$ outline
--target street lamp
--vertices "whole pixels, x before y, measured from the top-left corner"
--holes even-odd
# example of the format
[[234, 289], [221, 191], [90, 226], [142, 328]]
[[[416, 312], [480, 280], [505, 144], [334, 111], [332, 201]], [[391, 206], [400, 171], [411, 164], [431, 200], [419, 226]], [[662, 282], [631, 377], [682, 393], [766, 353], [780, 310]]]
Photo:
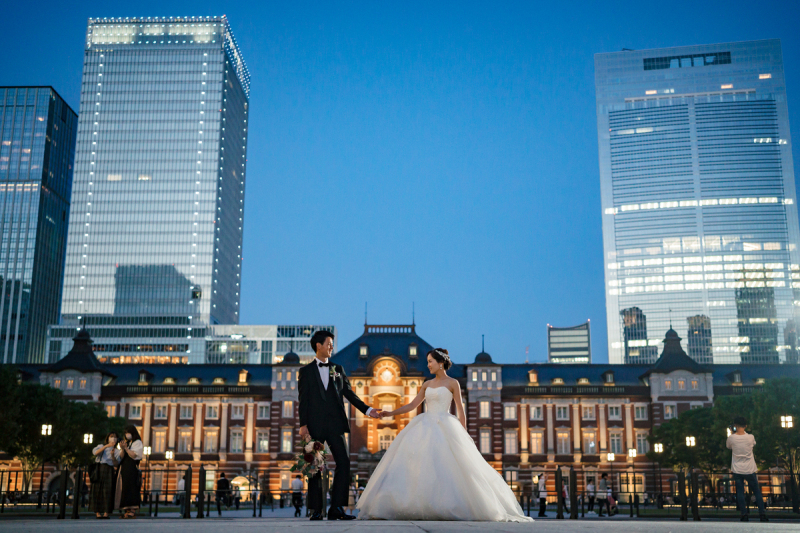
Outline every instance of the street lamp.
[[[43, 488], [43, 479], [46, 459], [43, 459], [42, 464], [40, 478], [40, 486], [38, 500], [37, 508], [41, 508], [42, 504]], [[52, 436], [52, 424], [43, 424], [41, 428], [41, 436]]]
[[654, 444], [654, 451], [657, 453], [663, 453], [663, 444], [659, 443], [655, 443], [657, 444]]
[[628, 457], [631, 458], [636, 458], [637, 456], [637, 450], [634, 448], [632, 448], [628, 450]]
[[687, 436], [689, 437], [686, 437], [686, 446], [689, 447], [693, 447], [696, 445], [696, 441], [695, 437], [691, 436]]
[[93, 434], [84, 434], [84, 444], [92, 444], [93, 442]]
[[611, 488], [613, 494], [613, 462], [615, 459], [615, 454], [611, 452], [607, 453], [607, 459], [610, 464], [610, 476]]
[[150, 497], [149, 496], [149, 483], [148, 485], [149, 477], [149, 457], [152, 451], [151, 446], [143, 446], [143, 454], [145, 457], [146, 464], [145, 469], [146, 469], [145, 474], [145, 484], [144, 482], [145, 490], [145, 495], [149, 501]]
[[166, 451], [165, 456], [168, 461], [172, 460], [174, 456], [173, 451], [169, 450], [171, 451]]
[[793, 417], [790, 415], [786, 416], [782, 416], [780, 417], [781, 421], [781, 426], [782, 428], [789, 429], [793, 428]]
[[[662, 488], [661, 469], [660, 464], [660, 460], [657, 460], [656, 463], [658, 466], [658, 489], [656, 494], [654, 494], [654, 499], [655, 497], [658, 503], [658, 499], [660, 496]], [[660, 455], [663, 451], [663, 443], [654, 443], [654, 452]], [[654, 477], [654, 483], [656, 482], [655, 475]]]

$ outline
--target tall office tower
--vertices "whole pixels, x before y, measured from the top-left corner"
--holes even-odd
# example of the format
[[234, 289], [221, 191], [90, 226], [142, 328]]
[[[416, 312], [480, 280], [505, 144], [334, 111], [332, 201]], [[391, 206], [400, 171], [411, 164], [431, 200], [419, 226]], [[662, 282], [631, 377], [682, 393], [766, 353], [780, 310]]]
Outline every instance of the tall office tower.
[[0, 350], [2, 363], [45, 363], [45, 340], [48, 324], [57, 321], [61, 296], [73, 174], [73, 164], [77, 126], [77, 115], [51, 87], [0, 87], [0, 224], [2, 235], [0, 242], [0, 311]]
[[[240, 285], [249, 91], [249, 74], [226, 17], [89, 19], [86, 37], [73, 201], [76, 208], [70, 218], [62, 322], [74, 325], [85, 315], [86, 325], [149, 325], [236, 324], [239, 320]], [[131, 342], [145, 342], [148, 338], [128, 332], [117, 337], [131, 337]]]
[[713, 357], [711, 339], [711, 323], [710, 318], [704, 315], [695, 315], [687, 318], [688, 328], [687, 341], [688, 353], [690, 357], [699, 363], [704, 364], [713, 364]]
[[800, 308], [800, 239], [782, 53], [779, 40], [756, 41], [601, 54], [595, 55], [597, 111], [610, 363], [646, 363], [630, 349], [626, 310], [636, 309], [647, 318], [648, 334], [634, 342], [660, 351], [660, 337], [672, 321], [696, 326], [690, 318], [703, 315], [702, 338], [693, 354], [709, 363], [775, 363], [788, 361], [784, 330]]
[[548, 342], [548, 363], [566, 363], [570, 364], [581, 363], [591, 363], [590, 321], [586, 323], [571, 327], [559, 328], [547, 324]]

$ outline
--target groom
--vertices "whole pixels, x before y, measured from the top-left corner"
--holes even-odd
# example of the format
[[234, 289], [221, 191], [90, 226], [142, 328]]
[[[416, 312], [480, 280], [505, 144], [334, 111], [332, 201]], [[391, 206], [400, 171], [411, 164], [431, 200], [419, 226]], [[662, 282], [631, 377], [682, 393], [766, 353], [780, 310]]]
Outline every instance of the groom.
[[[343, 396], [359, 411], [373, 418], [380, 418], [380, 410], [371, 409], [353, 392], [341, 366], [329, 362], [333, 349], [333, 334], [327, 331], [316, 331], [310, 341], [316, 357], [311, 363], [300, 369], [298, 381], [299, 397], [300, 437], [327, 443], [336, 464], [334, 479], [331, 491], [331, 505], [328, 515], [328, 520], [350, 520], [356, 517], [345, 514], [343, 507], [348, 503], [348, 488], [350, 480], [350, 463], [345, 434], [350, 432], [349, 415], [344, 409]], [[321, 491], [321, 477], [319, 473], [309, 479], [308, 490], [308, 507], [314, 511], [310, 520], [321, 520], [323, 505]]]

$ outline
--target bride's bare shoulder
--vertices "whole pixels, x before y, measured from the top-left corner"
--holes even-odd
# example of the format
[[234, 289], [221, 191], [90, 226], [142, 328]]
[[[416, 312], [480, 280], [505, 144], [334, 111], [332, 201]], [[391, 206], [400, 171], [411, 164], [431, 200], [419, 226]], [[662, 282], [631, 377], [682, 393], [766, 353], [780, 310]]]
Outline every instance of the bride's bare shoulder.
[[448, 376], [447, 387], [452, 391], [456, 390], [454, 389], [461, 386], [460, 385], [457, 379]]

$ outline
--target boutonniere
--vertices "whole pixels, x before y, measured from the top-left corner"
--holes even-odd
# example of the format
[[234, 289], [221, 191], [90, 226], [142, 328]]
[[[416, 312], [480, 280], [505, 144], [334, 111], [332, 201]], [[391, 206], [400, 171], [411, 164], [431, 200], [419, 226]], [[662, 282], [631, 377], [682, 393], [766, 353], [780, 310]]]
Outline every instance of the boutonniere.
[[341, 375], [332, 365], [330, 373], [330, 377], [335, 380], [336, 379], [342, 376]]

